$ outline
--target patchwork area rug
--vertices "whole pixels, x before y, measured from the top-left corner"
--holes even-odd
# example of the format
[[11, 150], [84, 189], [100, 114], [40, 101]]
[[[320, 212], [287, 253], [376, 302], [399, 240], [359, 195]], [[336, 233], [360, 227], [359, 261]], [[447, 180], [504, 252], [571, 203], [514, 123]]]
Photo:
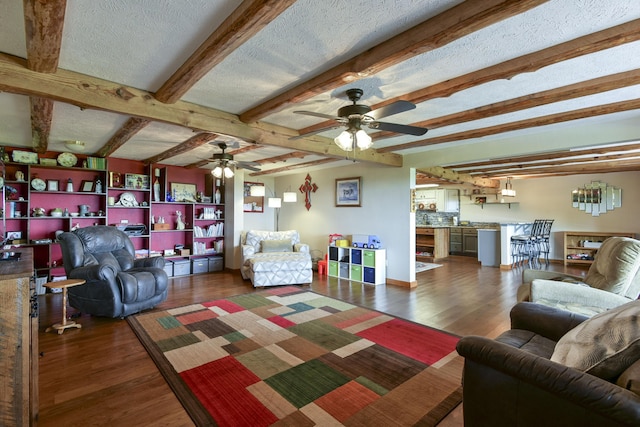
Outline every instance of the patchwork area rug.
[[288, 285], [252, 293], [168, 310], [129, 316], [127, 320], [194, 421], [197, 425], [246, 426], [288, 425], [303, 426], [321, 425], [388, 426], [435, 425], [461, 402], [461, 385], [462, 359], [454, 350], [459, 337], [434, 329]]
[[442, 266], [441, 264], [429, 263], [422, 262], [418, 261], [416, 261], [416, 273], [417, 273], [433, 269]]

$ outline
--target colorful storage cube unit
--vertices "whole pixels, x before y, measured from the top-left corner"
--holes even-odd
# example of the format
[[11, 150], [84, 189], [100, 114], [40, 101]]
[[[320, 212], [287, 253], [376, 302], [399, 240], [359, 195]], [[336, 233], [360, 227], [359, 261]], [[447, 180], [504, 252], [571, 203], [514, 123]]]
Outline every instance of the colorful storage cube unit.
[[373, 249], [351, 248], [334, 247], [330, 246], [328, 249], [329, 258], [328, 263], [328, 276], [360, 282], [368, 284], [377, 285], [386, 283], [386, 249]]
[[209, 257], [208, 260], [208, 270], [209, 272], [213, 272], [222, 271], [224, 267], [224, 262], [222, 257]]
[[195, 258], [197, 259], [192, 259], [192, 274], [207, 273], [208, 271], [208, 259], [204, 258]]
[[166, 273], [168, 277], [173, 277], [174, 273], [173, 266], [173, 262], [169, 260], [165, 260], [165, 263], [164, 270]]
[[179, 276], [185, 275], [189, 275], [191, 272], [191, 263], [189, 260], [185, 259], [183, 260], [174, 260], [173, 263], [174, 277]]

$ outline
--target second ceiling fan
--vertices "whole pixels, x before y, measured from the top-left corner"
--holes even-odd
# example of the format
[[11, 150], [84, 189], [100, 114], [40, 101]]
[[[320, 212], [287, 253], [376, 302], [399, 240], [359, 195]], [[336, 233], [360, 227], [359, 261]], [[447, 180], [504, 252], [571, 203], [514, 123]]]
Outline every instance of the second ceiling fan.
[[308, 115], [337, 121], [338, 125], [329, 125], [318, 130], [295, 137], [293, 139], [320, 132], [339, 126], [346, 126], [347, 129], [334, 139], [335, 143], [342, 149], [346, 151], [351, 151], [356, 147], [364, 150], [372, 146], [372, 139], [362, 128], [362, 127], [417, 136], [424, 135], [429, 129], [421, 127], [378, 121], [382, 118], [414, 109], [416, 105], [408, 101], [400, 100], [374, 110], [369, 106], [358, 103], [363, 94], [363, 90], [356, 88], [346, 90], [347, 96], [353, 103], [339, 109], [337, 116], [309, 111], [294, 111], [294, 113]]

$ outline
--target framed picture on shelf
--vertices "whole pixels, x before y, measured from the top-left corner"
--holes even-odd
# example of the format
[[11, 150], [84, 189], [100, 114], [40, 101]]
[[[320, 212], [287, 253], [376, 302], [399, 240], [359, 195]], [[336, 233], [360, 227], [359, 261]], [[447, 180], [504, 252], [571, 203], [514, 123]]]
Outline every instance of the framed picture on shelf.
[[148, 175], [138, 174], [125, 174], [125, 188], [129, 189], [142, 190], [146, 190], [150, 189], [150, 180]]
[[173, 198], [175, 202], [196, 202], [196, 185], [194, 184], [175, 183], [171, 183], [171, 193]]
[[118, 172], [109, 172], [109, 187], [118, 188], [122, 188], [123, 185], [122, 174]]
[[336, 179], [335, 196], [335, 207], [361, 207], [361, 177], [354, 177], [352, 178], [344, 178]]
[[83, 192], [94, 192], [95, 190], [95, 185], [94, 181], [87, 180], [83, 180], [80, 187], [80, 191]]
[[53, 180], [49, 179], [48, 181], [47, 179], [47, 190], [50, 191], [59, 191], [59, 181], [57, 180]]

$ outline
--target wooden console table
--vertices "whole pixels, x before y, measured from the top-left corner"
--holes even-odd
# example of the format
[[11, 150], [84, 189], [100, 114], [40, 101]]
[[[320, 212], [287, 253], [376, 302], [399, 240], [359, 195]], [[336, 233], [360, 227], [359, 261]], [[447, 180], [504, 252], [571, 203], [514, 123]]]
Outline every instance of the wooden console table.
[[[35, 290], [32, 248], [20, 247], [11, 250], [20, 253], [20, 260], [0, 260], [0, 336], [3, 342], [0, 348], [0, 383], [4, 392], [0, 394], [0, 426], [27, 426], [36, 424], [38, 412], [38, 316], [37, 295]], [[10, 251], [0, 250], [1, 255]]]

